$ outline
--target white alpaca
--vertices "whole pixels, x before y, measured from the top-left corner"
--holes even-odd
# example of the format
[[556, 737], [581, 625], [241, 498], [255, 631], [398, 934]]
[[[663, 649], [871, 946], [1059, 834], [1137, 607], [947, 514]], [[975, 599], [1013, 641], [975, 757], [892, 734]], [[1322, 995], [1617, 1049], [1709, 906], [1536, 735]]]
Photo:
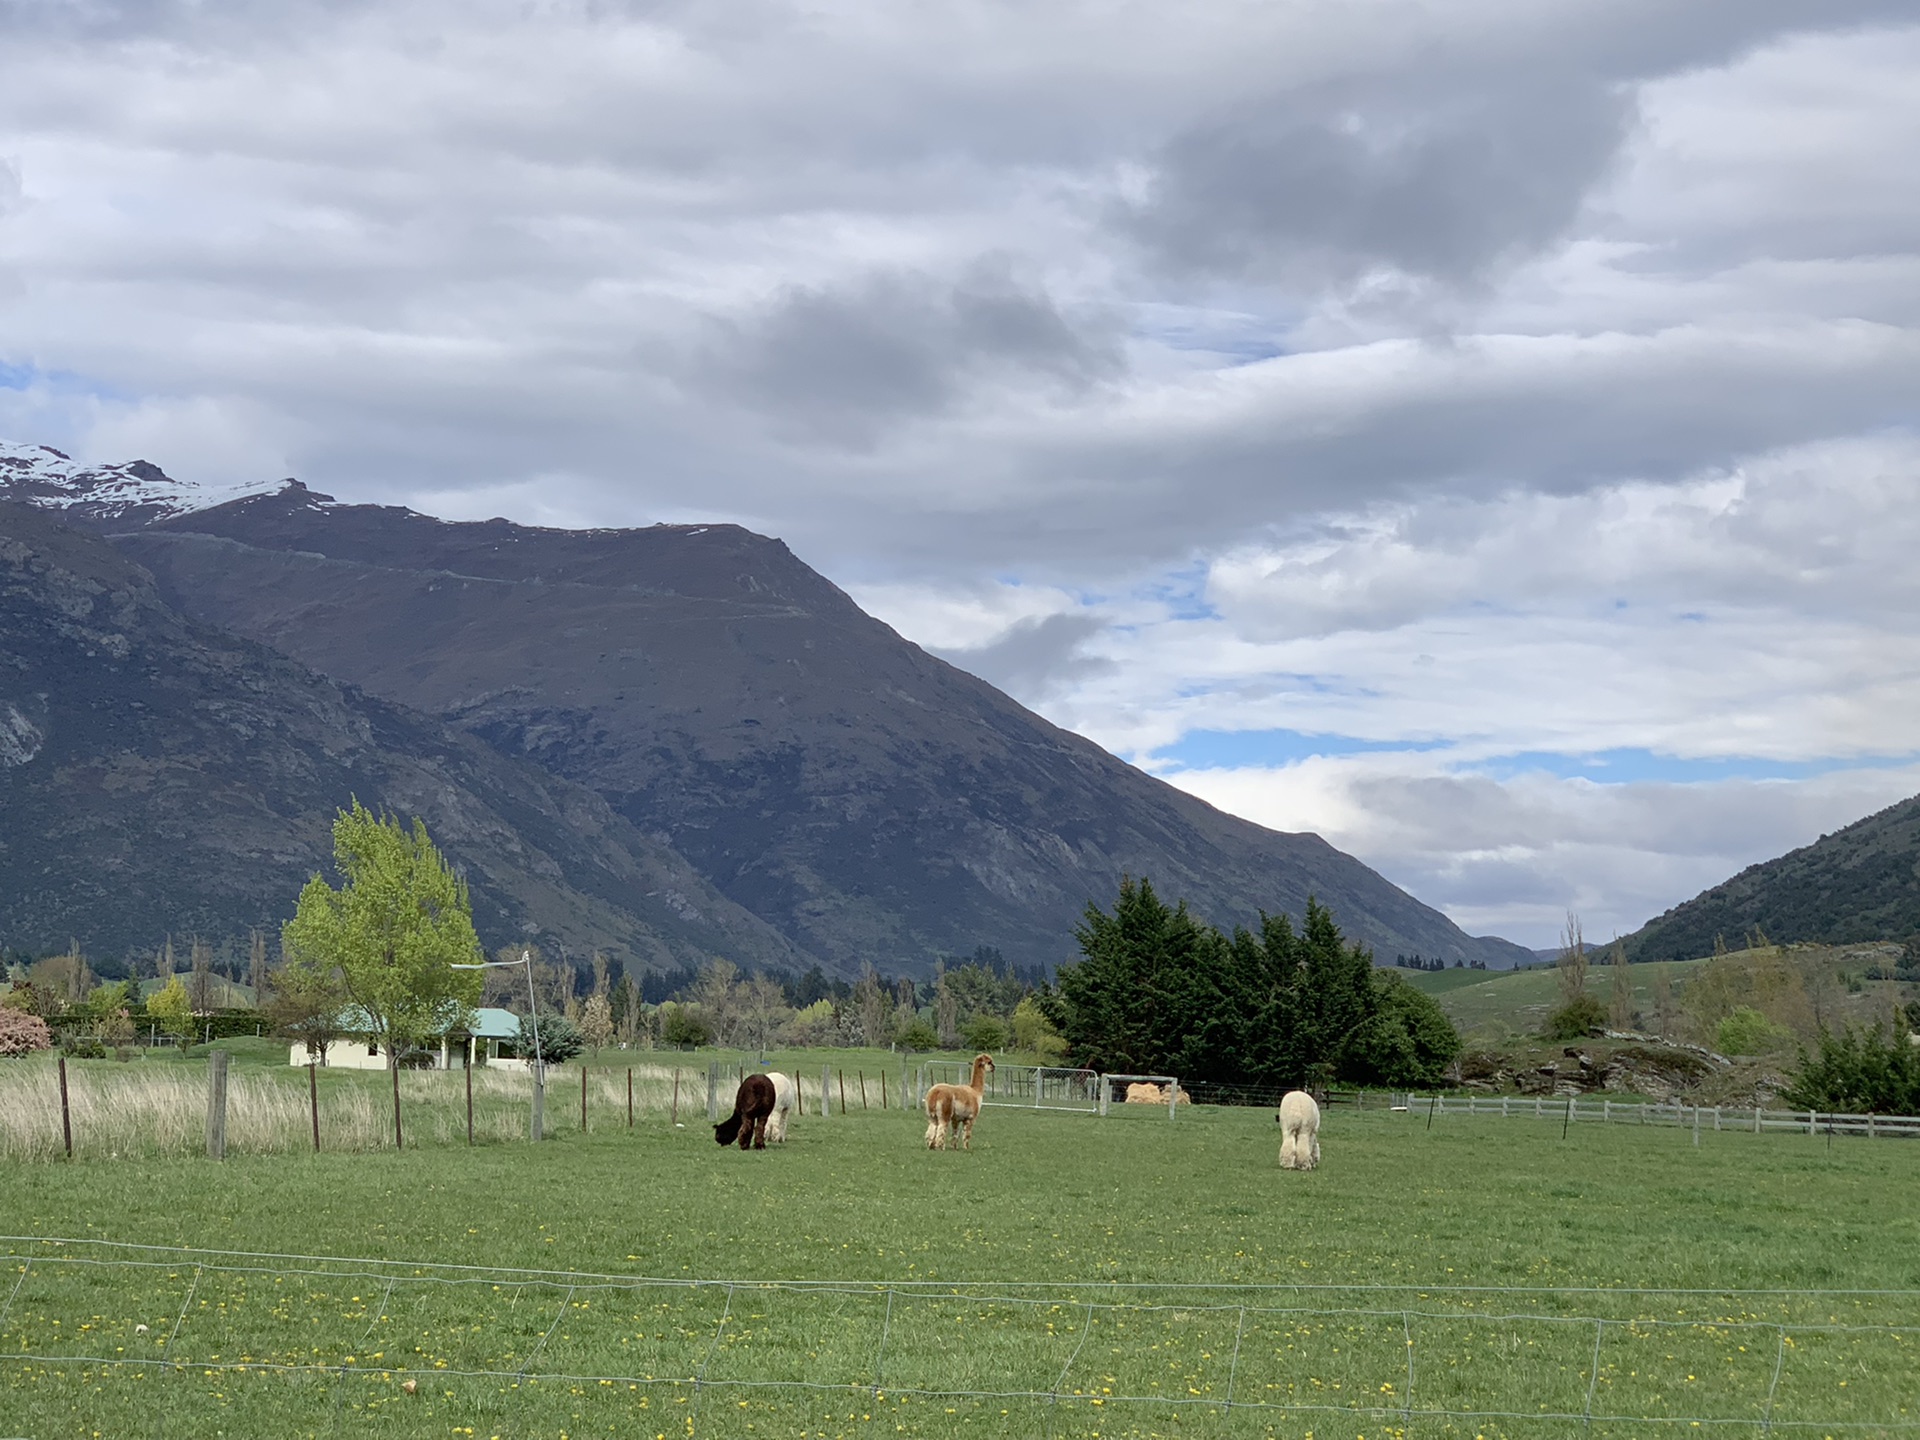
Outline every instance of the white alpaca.
[[1284, 1131], [1279, 1160], [1282, 1169], [1310, 1170], [1317, 1167], [1320, 1157], [1318, 1138], [1320, 1108], [1309, 1093], [1295, 1089], [1282, 1098], [1277, 1119]]
[[786, 1142], [788, 1121], [797, 1104], [797, 1087], [793, 1079], [780, 1072], [768, 1072], [768, 1076], [775, 1088], [775, 1107], [767, 1123], [766, 1139], [771, 1142]]

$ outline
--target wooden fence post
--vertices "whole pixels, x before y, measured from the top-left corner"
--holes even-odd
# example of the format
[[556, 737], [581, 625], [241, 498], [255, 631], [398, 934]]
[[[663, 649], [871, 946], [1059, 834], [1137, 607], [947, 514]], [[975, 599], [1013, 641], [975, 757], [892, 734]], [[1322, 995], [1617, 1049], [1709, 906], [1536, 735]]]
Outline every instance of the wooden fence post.
[[471, 1055], [469, 1054], [468, 1063], [464, 1066], [467, 1140], [470, 1147], [474, 1144], [473, 1105], [472, 1090], [472, 1070]]
[[399, 1066], [397, 1062], [398, 1056], [389, 1053], [389, 1068], [392, 1079], [392, 1087], [394, 1130], [396, 1149], [403, 1149], [399, 1079]]
[[67, 1063], [65, 1055], [58, 1058], [58, 1075], [65, 1156], [68, 1160], [72, 1160], [73, 1150]]
[[847, 1109], [844, 1082], [844, 1070], [837, 1072], [837, 1082], [841, 1114], [845, 1114]]
[[677, 1118], [678, 1099], [680, 1090], [681, 1071], [677, 1066], [674, 1071], [672, 1097], [670, 1115], [670, 1123], [677, 1127], [678, 1123]]
[[207, 1151], [210, 1159], [224, 1160], [226, 1147], [227, 1072], [228, 1052], [215, 1050], [209, 1056], [209, 1088], [206, 1133]]
[[862, 1106], [863, 1110], [868, 1109], [867, 1093], [865, 1089], [863, 1071], [857, 1071], [857, 1076], [860, 1096], [862, 1101]]
[[709, 1124], [718, 1122], [718, 1080], [719, 1062], [709, 1062], [708, 1072], [707, 1101], [707, 1114]]
[[588, 1127], [587, 1107], [588, 1103], [588, 1077], [587, 1066], [583, 1063], [581, 1067], [581, 1129], [583, 1134], [587, 1133]]
[[822, 1072], [822, 1088], [820, 1114], [824, 1118], [831, 1113], [829, 1104], [830, 1096], [830, 1067], [823, 1065]]
[[627, 1071], [627, 1115], [628, 1129], [632, 1129], [634, 1125], [633, 1070], [630, 1066]]
[[883, 1110], [889, 1108], [889, 1103], [887, 1095], [887, 1079], [885, 1070], [880, 1071], [880, 1081], [882, 1092], [882, 1106]]

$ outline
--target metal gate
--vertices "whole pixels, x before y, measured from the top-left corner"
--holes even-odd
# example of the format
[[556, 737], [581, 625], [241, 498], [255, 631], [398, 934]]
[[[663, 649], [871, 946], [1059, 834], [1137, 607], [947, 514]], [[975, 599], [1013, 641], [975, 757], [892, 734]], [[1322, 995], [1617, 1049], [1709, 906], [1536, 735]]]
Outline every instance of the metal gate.
[[[1128, 1083], [1150, 1083], [1162, 1092], [1168, 1117], [1173, 1118], [1180, 1103], [1186, 1100], [1176, 1077], [1161, 1075], [1108, 1075], [1086, 1069], [1005, 1064], [997, 1066], [987, 1077], [982, 1104], [1107, 1115], [1112, 1100], [1125, 1101]], [[930, 1085], [941, 1083], [965, 1084], [972, 1078], [970, 1061], [927, 1061], [918, 1068], [916, 1101], [923, 1100]]]
[[[982, 1103], [992, 1105], [1099, 1113], [1104, 1086], [1097, 1072], [1082, 1069], [1005, 1064], [996, 1066], [986, 1079]], [[971, 1078], [971, 1063], [955, 1061], [927, 1061], [920, 1066], [918, 1096], [923, 1099], [929, 1087], [939, 1083], [967, 1084]]]

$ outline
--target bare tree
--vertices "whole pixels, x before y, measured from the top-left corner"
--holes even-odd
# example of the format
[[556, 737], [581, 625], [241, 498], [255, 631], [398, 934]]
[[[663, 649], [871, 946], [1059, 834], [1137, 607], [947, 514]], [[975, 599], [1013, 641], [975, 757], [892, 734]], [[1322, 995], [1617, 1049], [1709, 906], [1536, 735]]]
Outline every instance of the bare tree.
[[1567, 911], [1561, 952], [1557, 960], [1558, 977], [1563, 1005], [1570, 1004], [1584, 993], [1588, 971], [1588, 961], [1580, 920], [1576, 912]]
[[263, 1003], [267, 968], [267, 951], [264, 933], [257, 926], [250, 932], [249, 966], [249, 983], [254, 993], [254, 1002], [257, 1007]]
[[753, 979], [735, 987], [741, 1043], [754, 1048], [762, 1055], [793, 1013], [786, 1003], [785, 992], [778, 982], [765, 975], [756, 975]]
[[942, 966], [937, 971], [934, 1007], [935, 1011], [935, 1028], [943, 1048], [956, 1048], [959, 1043], [958, 1002]]
[[886, 1043], [888, 1011], [887, 997], [875, 974], [869, 968], [864, 970], [853, 991], [852, 1000], [860, 1042], [874, 1047]]
[[614, 1032], [610, 1003], [606, 994], [595, 992], [583, 1005], [579, 1023], [582, 1034], [588, 1045], [597, 1051], [609, 1044], [613, 1038]]
[[1613, 1028], [1623, 1030], [1631, 1027], [1633, 1019], [1633, 985], [1629, 965], [1623, 943], [1617, 937], [1611, 949], [1610, 962], [1609, 1022]]
[[739, 1017], [736, 990], [737, 968], [726, 959], [716, 958], [708, 962], [691, 988], [689, 999], [698, 1008], [718, 1043], [732, 1044]]
[[212, 957], [210, 947], [197, 934], [191, 941], [190, 977], [188, 985], [188, 996], [191, 1009], [197, 1014], [205, 1014], [213, 1008]]

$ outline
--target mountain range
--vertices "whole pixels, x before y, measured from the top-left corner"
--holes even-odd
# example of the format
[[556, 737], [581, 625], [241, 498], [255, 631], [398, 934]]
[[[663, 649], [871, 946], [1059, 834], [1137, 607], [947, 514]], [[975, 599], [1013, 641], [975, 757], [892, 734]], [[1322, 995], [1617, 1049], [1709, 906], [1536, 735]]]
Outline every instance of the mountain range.
[[[39, 646], [25, 669], [0, 670], [0, 748], [13, 720], [42, 739], [0, 750], [0, 803], [8, 812], [0, 884], [28, 884], [33, 863], [50, 879], [41, 898], [0, 904], [0, 937], [20, 946], [64, 943], [89, 914], [103, 938], [185, 928], [190, 896], [198, 926], [278, 923], [303, 877], [324, 859], [325, 821], [348, 794], [423, 817], [447, 853], [470, 871], [481, 925], [603, 949], [650, 969], [715, 953], [752, 967], [927, 972], [938, 958], [990, 945], [1012, 963], [1053, 965], [1074, 955], [1073, 927], [1089, 900], [1106, 903], [1131, 873], [1229, 927], [1322, 899], [1348, 934], [1387, 956], [1400, 951], [1505, 966], [1531, 958], [1520, 946], [1464, 932], [1319, 836], [1264, 830], [1143, 773], [902, 638], [774, 540], [728, 524], [569, 531], [494, 521], [454, 524], [399, 508], [340, 504], [291, 480], [224, 494], [177, 483], [149, 464], [88, 468], [41, 447], [0, 446], [0, 515], [9, 561], [5, 644]], [[105, 784], [113, 767], [169, 753], [208, 782], [203, 796], [176, 774], [165, 803], [199, 818], [137, 864], [128, 843], [115, 853], [148, 878], [132, 891], [96, 873], [94, 841], [158, 824], [156, 789]], [[79, 581], [89, 576], [92, 629], [123, 636], [125, 656], [60, 631], [63, 599]], [[244, 699], [266, 707], [243, 744], [221, 717]], [[219, 835], [220, 876], [192, 876], [212, 838]], [[63, 804], [87, 815], [77, 830], [60, 822]], [[299, 753], [252, 753], [269, 739]]]

